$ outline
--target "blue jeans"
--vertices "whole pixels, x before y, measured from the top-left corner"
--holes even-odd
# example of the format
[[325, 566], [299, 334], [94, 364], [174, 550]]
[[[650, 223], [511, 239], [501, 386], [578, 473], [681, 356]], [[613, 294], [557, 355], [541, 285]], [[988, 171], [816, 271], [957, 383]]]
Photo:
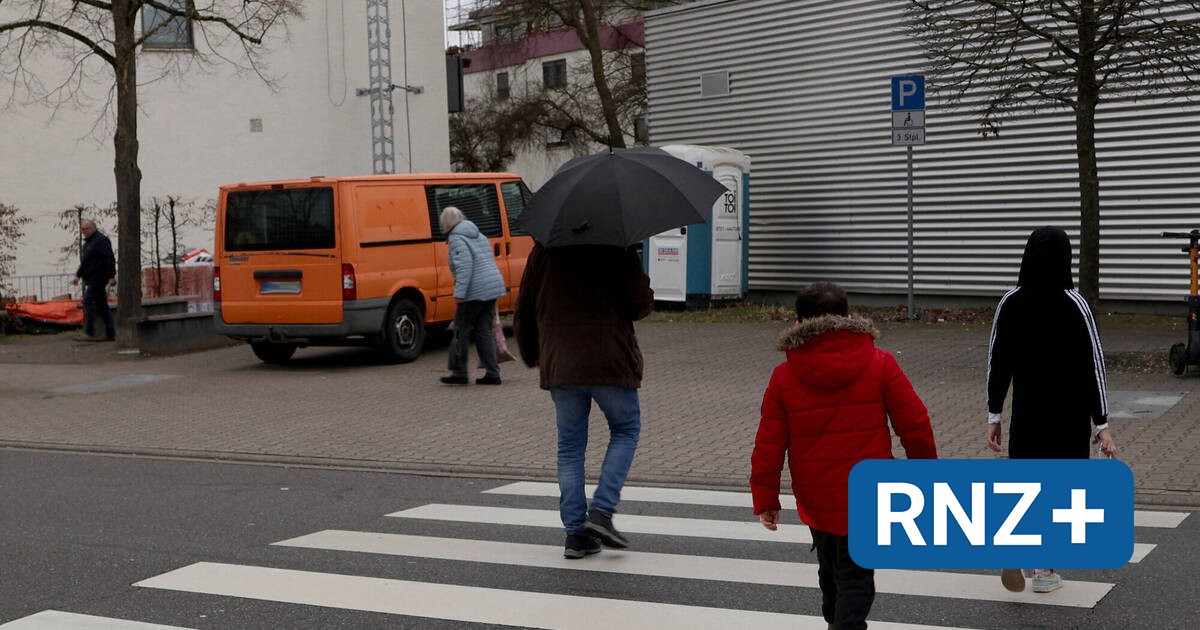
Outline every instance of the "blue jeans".
[[611, 517], [620, 501], [620, 494], [633, 460], [640, 434], [640, 406], [637, 388], [595, 386], [550, 387], [551, 396], [556, 408], [558, 440], [557, 475], [560, 488], [560, 516], [567, 534], [584, 534], [588, 507], [585, 492], [585, 455], [588, 439], [588, 421], [593, 399], [607, 418], [610, 436], [597, 487], [593, 497], [592, 509]]
[[84, 331], [86, 335], [91, 336], [95, 335], [97, 318], [103, 321], [106, 337], [115, 337], [115, 331], [114, 320], [107, 299], [107, 283], [86, 283], [83, 294], [82, 304], [84, 311]]

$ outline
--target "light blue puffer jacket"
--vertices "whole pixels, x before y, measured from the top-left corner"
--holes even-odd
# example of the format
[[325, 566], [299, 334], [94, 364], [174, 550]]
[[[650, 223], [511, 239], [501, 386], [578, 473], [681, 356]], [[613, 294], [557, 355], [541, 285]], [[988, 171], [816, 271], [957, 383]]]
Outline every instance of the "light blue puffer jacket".
[[468, 220], [463, 220], [450, 231], [447, 239], [449, 251], [449, 265], [455, 279], [454, 298], [467, 301], [485, 301], [498, 299], [507, 293], [503, 278], [496, 264], [490, 243], [474, 223]]

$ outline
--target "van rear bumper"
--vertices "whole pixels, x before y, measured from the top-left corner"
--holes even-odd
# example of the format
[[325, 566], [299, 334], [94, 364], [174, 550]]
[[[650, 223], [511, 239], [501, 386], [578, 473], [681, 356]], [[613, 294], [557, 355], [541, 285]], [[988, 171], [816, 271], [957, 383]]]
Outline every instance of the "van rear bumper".
[[214, 329], [217, 334], [240, 340], [255, 341], [289, 342], [318, 345], [343, 340], [350, 337], [373, 336], [382, 334], [383, 322], [390, 301], [387, 297], [343, 303], [343, 321], [333, 324], [298, 324], [278, 323], [272, 324], [250, 323], [229, 324], [223, 320], [219, 303], [214, 304]]

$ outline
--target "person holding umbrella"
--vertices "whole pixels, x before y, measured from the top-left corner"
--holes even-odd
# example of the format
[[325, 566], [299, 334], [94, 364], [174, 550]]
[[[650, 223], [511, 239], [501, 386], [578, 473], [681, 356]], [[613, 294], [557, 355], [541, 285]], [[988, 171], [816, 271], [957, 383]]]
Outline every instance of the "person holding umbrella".
[[[653, 311], [653, 292], [634, 244], [649, 236], [681, 225], [705, 221], [714, 201], [727, 189], [691, 164], [651, 147], [604, 152], [568, 162], [534, 195], [520, 223], [538, 242], [528, 257], [514, 316], [514, 328], [522, 360], [530, 367], [539, 367], [541, 388], [549, 390], [557, 414], [557, 475], [560, 488], [560, 515], [566, 535], [564, 557], [574, 560], [601, 551], [601, 543], [612, 548], [626, 548], [630, 542], [612, 523], [642, 430], [638, 389], [643, 378], [643, 360], [633, 324]], [[588, 420], [593, 400], [607, 418], [610, 437], [590, 509], [584, 489]]]

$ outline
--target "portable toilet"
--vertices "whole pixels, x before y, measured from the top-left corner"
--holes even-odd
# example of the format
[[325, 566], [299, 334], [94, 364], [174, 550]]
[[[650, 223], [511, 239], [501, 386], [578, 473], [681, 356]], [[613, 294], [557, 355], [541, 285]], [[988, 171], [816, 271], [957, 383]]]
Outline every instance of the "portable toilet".
[[677, 228], [649, 237], [643, 246], [644, 263], [656, 300], [689, 304], [705, 303], [711, 300], [742, 299], [748, 291], [748, 234], [750, 157], [733, 148], [679, 144], [659, 147], [672, 155], [696, 165], [726, 187], [729, 191], [715, 202], [708, 222]]

